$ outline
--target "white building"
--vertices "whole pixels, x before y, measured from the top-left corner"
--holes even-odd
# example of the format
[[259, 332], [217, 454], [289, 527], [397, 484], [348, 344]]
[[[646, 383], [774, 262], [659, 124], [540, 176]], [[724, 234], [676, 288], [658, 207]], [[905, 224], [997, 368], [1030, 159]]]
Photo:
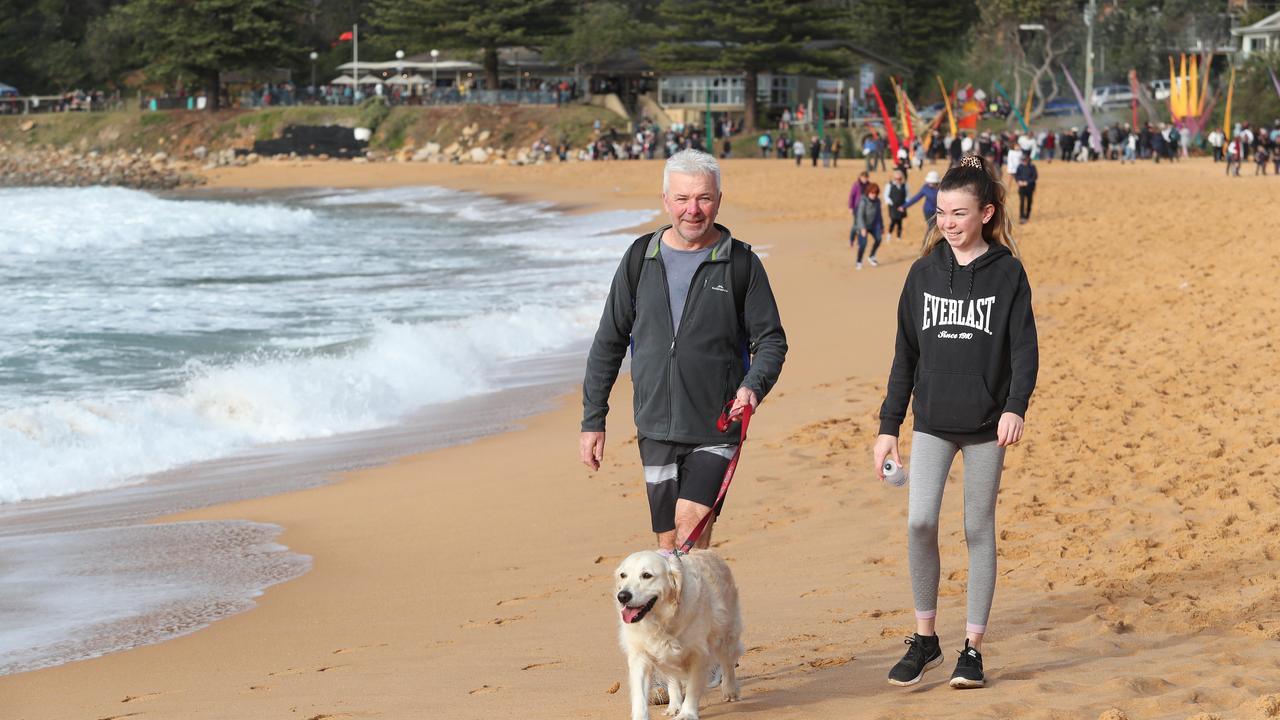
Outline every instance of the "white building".
[[1231, 30], [1233, 36], [1241, 38], [1240, 54], [1241, 58], [1247, 58], [1254, 53], [1280, 52], [1280, 12], [1277, 12], [1251, 25], [1235, 28]]

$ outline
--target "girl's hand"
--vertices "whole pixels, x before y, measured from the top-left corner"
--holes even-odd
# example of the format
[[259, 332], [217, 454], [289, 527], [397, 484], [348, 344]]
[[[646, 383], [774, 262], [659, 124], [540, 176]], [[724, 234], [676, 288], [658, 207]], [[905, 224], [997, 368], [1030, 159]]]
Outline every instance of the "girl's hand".
[[1016, 414], [1011, 412], [1006, 412], [1002, 414], [998, 424], [997, 437], [997, 442], [999, 447], [1006, 447], [1015, 444], [1021, 440], [1023, 432], [1024, 423], [1023, 418]]
[[873, 452], [876, 468], [877, 475], [882, 482], [884, 481], [884, 475], [883, 468], [886, 457], [892, 457], [900, 466], [902, 463], [899, 455], [898, 446], [898, 438], [892, 435], [880, 434], [876, 441]]

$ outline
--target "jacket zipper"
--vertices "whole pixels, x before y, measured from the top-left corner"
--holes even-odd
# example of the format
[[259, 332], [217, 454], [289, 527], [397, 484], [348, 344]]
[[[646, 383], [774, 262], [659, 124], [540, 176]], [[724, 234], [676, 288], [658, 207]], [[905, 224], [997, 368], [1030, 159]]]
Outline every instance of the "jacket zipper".
[[[663, 283], [667, 305], [667, 314], [672, 332], [672, 341], [669, 348], [668, 367], [669, 408], [674, 418], [675, 399], [674, 386], [674, 358], [678, 336], [678, 331], [671, 317], [670, 294], [669, 283], [665, 271], [665, 266], [661, 261], [659, 250], [658, 263]], [[681, 315], [680, 326], [684, 327], [691, 306], [697, 278], [709, 261], [704, 260], [696, 269], [691, 279], [689, 293], [686, 297], [685, 303]], [[668, 439], [672, 433], [672, 425], [668, 424]]]

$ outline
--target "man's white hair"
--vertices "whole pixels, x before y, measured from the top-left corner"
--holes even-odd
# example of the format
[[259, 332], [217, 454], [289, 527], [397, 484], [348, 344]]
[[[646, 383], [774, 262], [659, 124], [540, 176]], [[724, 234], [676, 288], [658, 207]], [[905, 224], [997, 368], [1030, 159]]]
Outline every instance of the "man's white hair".
[[663, 176], [663, 195], [669, 193], [670, 178], [671, 173], [694, 175], [709, 175], [713, 177], [717, 192], [721, 192], [721, 179], [719, 163], [713, 155], [694, 149], [688, 149], [677, 152], [666, 161]]

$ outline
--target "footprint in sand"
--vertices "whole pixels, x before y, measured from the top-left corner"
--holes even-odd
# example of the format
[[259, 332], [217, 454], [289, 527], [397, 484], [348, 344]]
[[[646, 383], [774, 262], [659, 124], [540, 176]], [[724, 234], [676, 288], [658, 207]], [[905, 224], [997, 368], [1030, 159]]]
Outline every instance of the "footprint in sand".
[[332, 652], [332, 654], [343, 654], [377, 648], [389, 647], [390, 643], [381, 643], [379, 644], [374, 644], [358, 646], [350, 648], [340, 648]]
[[459, 627], [465, 629], [475, 629], [493, 626], [501, 626], [510, 624], [524, 619], [524, 616], [517, 615], [503, 618], [494, 618], [489, 620], [479, 621], [470, 620]]
[[547, 668], [562, 665], [563, 661], [556, 660], [546, 662], [529, 664], [521, 668], [522, 671]]
[[479, 695], [492, 694], [500, 691], [503, 688], [491, 686], [486, 684], [474, 689], [468, 691], [468, 695]]
[[156, 693], [147, 693], [135, 696], [126, 696], [119, 702], [126, 703], [149, 700], [167, 693], [154, 692]]

